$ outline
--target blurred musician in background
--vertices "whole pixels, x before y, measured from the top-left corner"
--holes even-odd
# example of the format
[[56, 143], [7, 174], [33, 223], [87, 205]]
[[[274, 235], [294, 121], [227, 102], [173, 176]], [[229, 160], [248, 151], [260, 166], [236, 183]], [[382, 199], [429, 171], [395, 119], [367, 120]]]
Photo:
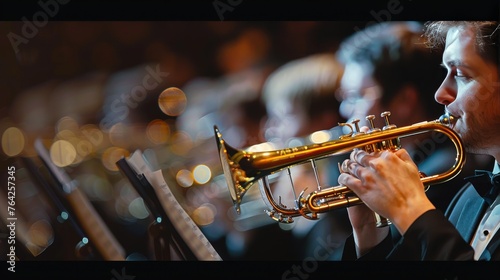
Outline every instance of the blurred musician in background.
[[[339, 104], [334, 94], [338, 88], [343, 69], [332, 53], [319, 53], [287, 62], [272, 73], [266, 81], [263, 88], [262, 99], [266, 105], [268, 117], [263, 132], [265, 138], [274, 149], [280, 149], [327, 141], [338, 138], [340, 131], [333, 128], [343, 120], [338, 113]], [[296, 217], [293, 223], [288, 224], [275, 222], [269, 218], [273, 223], [254, 233], [252, 245], [248, 247], [250, 255], [255, 256], [259, 255], [267, 259], [286, 259], [295, 260], [313, 256], [313, 251], [321, 245], [319, 239], [325, 240], [329, 239], [330, 244], [338, 244], [340, 249], [343, 241], [350, 231], [345, 209], [319, 215], [320, 220], [309, 220], [303, 217]], [[328, 187], [325, 170], [329, 170], [331, 165], [337, 166], [341, 159], [317, 160], [317, 175], [311, 165], [300, 165], [290, 168], [291, 178], [286, 171], [282, 171], [272, 181], [273, 196], [280, 199], [283, 204], [293, 208], [295, 204], [296, 195], [305, 190], [304, 197], [321, 187]], [[324, 259], [335, 259], [341, 251], [337, 247], [328, 251], [328, 256]], [[273, 244], [277, 252], [270, 252], [266, 244]], [[322, 134], [311, 134], [320, 131], [326, 132]], [[278, 249], [275, 244], [281, 244]]]

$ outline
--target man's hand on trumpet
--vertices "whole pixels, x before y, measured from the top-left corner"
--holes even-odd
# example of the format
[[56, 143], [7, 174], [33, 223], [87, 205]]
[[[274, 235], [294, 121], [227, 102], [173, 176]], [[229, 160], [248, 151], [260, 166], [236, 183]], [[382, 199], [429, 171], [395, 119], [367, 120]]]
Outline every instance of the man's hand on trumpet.
[[357, 247], [357, 253], [359, 257], [383, 240], [389, 232], [389, 227], [376, 228], [374, 218], [374, 212], [387, 218], [395, 225], [399, 232], [403, 235], [412, 223], [422, 214], [427, 211], [435, 208], [426, 196], [424, 187], [420, 179], [420, 175], [417, 167], [405, 149], [395, 151], [385, 150], [380, 152], [368, 153], [363, 150], [356, 150], [352, 152], [349, 159], [344, 161], [341, 166], [341, 174], [338, 179], [339, 184], [349, 187], [364, 203], [347, 209], [353, 229], [353, 233]]

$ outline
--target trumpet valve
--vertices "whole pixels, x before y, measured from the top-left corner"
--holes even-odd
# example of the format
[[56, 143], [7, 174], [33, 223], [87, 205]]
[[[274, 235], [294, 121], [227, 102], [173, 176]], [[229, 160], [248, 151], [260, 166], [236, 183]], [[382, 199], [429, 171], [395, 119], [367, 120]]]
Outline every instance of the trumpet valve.
[[400, 149], [401, 147], [400, 139], [398, 138], [393, 138], [395, 139], [391, 139], [384, 141], [383, 142], [384, 149], [392, 150], [394, 151]]
[[359, 119], [355, 119], [353, 120], [352, 121], [353, 126], [354, 124], [355, 130], [355, 131], [352, 136], [353, 136], [353, 137], [361, 134], [365, 134], [365, 132], [362, 132], [360, 129], [359, 124], [360, 120]]
[[386, 111], [382, 113], [381, 112], [381, 117], [384, 118], [385, 123], [385, 127], [384, 125], [383, 130], [391, 129], [396, 127], [395, 125], [390, 123], [389, 118], [389, 117], [391, 114], [391, 112], [390, 111]]
[[[397, 150], [401, 148], [400, 138], [394, 138], [387, 140], [383, 141], [383, 143], [384, 149]], [[388, 111], [384, 111], [386, 112], [381, 113], [381, 117], [383, 117], [385, 121], [385, 125], [382, 130], [386, 130], [393, 129], [397, 127], [396, 125], [390, 123], [389, 118], [392, 112]]]
[[[368, 115], [370, 116], [366, 116], [366, 120], [368, 121], [370, 125], [370, 129], [368, 132], [369, 134], [373, 134], [381, 131], [381, 129], [376, 127], [375, 128], [374, 122], [375, 116], [373, 115]], [[369, 153], [382, 150], [384, 148], [382, 142], [378, 142], [376, 143], [375, 143], [365, 146], [365, 151], [369, 152]]]

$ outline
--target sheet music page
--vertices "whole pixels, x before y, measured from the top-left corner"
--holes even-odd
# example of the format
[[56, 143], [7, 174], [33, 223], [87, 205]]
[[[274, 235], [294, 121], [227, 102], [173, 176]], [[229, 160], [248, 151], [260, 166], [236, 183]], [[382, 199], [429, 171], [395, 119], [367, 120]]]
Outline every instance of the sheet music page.
[[199, 260], [208, 261], [221, 261], [222, 259], [209, 241], [200, 229], [178, 202], [170, 188], [165, 181], [161, 170], [154, 171], [150, 170], [149, 166], [144, 159], [141, 152], [137, 149], [126, 161], [135, 169], [138, 174], [142, 173], [153, 187], [157, 196], [169, 218], [179, 233]]

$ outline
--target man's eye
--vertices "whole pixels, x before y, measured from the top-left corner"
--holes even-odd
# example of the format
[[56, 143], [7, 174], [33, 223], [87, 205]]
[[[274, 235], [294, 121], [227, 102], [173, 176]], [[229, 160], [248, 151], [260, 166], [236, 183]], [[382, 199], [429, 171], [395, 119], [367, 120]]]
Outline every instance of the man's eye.
[[454, 75], [455, 79], [464, 80], [469, 80], [470, 78], [470, 77], [466, 75], [461, 71], [457, 70], [458, 71], [455, 71]]

